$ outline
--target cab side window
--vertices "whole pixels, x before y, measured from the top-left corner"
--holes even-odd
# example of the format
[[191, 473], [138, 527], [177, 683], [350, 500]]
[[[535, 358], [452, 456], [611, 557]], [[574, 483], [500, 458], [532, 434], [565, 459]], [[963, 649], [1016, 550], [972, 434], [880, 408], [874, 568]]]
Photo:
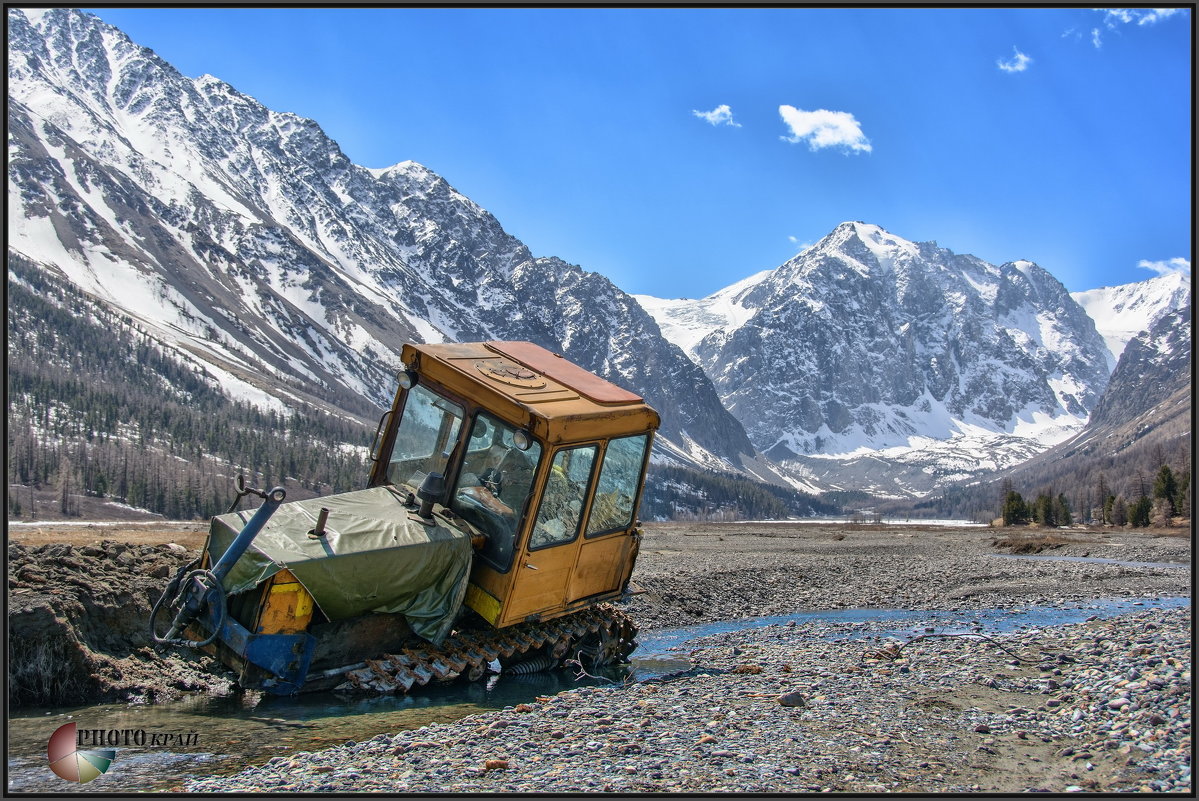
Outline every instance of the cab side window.
[[575, 538], [579, 530], [583, 507], [597, 453], [597, 446], [591, 445], [560, 450], [554, 457], [544, 494], [530, 541], [530, 548], [535, 549], [568, 542]]
[[644, 462], [648, 436], [644, 435], [614, 439], [608, 443], [600, 473], [595, 497], [586, 532], [588, 536], [628, 528], [632, 521], [635, 499]]

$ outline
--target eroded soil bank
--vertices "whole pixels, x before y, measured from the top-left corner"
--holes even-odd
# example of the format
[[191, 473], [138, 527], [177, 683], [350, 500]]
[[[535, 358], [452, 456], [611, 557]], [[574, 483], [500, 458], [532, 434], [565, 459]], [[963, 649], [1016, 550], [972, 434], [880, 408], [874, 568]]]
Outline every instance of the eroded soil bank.
[[186, 692], [228, 693], [232, 689], [228, 674], [209, 658], [191, 654], [161, 653], [153, 649], [147, 626], [152, 606], [176, 571], [196, 557], [199, 552], [176, 543], [131, 544], [111, 538], [92, 543], [28, 545], [10, 541], [8, 548], [8, 623], [9, 641], [8, 688], [10, 705], [62, 705], [89, 702], [152, 702], [173, 699]]

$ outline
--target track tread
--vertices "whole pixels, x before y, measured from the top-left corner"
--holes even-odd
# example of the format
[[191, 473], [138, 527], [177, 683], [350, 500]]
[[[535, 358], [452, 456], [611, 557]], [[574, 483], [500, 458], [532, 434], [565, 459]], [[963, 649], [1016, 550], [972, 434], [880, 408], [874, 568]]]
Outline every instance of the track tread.
[[486, 675], [486, 665], [495, 660], [520, 661], [520, 656], [546, 648], [556, 662], [573, 656], [586, 657], [593, 664], [611, 664], [625, 661], [636, 647], [637, 626], [627, 615], [610, 604], [601, 604], [552, 621], [522, 623], [489, 636], [482, 631], [465, 631], [451, 635], [439, 646], [423, 644], [367, 661], [365, 667], [347, 672], [345, 682], [337, 688], [383, 693], [406, 692], [435, 680], [446, 681], [462, 675]]

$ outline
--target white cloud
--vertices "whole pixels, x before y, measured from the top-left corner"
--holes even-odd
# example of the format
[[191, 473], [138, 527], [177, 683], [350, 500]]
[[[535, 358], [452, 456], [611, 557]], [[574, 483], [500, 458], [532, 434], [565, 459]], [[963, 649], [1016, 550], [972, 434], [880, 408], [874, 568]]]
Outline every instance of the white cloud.
[[693, 115], [705, 120], [715, 127], [722, 124], [734, 127], [741, 127], [740, 124], [734, 121], [730, 106], [726, 104], [721, 104], [711, 111], [706, 112], [695, 110], [692, 111]]
[[1014, 55], [1010, 60], [1005, 61], [1001, 59], [997, 61], [997, 66], [1005, 72], [1012, 73], [1024, 72], [1032, 61], [1032, 58], [1013, 47]]
[[1156, 261], [1142, 260], [1138, 262], [1138, 267], [1149, 270], [1156, 273], [1160, 276], [1175, 273], [1181, 273], [1189, 276], [1191, 272], [1191, 264], [1188, 259], [1180, 257], [1176, 257], [1168, 260]]
[[1104, 14], [1104, 20], [1109, 28], [1115, 28], [1117, 24], [1126, 24], [1134, 20], [1134, 9], [1109, 9], [1105, 10], [1097, 9]]
[[1131, 8], [1129, 9], [1110, 9], [1104, 10], [1104, 21], [1108, 27], [1114, 29], [1120, 24], [1126, 24], [1135, 23], [1140, 26], [1154, 24], [1182, 12], [1182, 8]]
[[797, 252], [802, 252], [812, 247], [813, 243], [808, 241], [803, 242], [798, 238], [792, 235], [788, 236], [789, 242], [795, 247]]
[[[1181, 8], [1124, 8], [1120, 9], [1094, 9], [1098, 12], [1103, 14], [1103, 22], [1105, 27], [1110, 30], [1116, 30], [1123, 25], [1135, 24], [1139, 26], [1153, 25], [1183, 12]], [[1102, 43], [1101, 30], [1097, 27], [1092, 30], [1092, 43], [1096, 48], [1100, 48]]]
[[780, 138], [792, 143], [807, 142], [811, 150], [833, 147], [841, 147], [853, 152], [872, 152], [872, 146], [863, 133], [859, 124], [851, 113], [825, 110], [806, 111], [787, 105], [780, 105], [779, 110], [780, 115], [792, 134]]

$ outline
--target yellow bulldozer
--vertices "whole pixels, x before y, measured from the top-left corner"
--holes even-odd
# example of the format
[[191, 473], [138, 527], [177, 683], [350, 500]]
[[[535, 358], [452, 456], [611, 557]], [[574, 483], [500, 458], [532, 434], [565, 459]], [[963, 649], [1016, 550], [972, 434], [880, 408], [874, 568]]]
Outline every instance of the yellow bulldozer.
[[151, 635], [156, 642], [203, 649], [234, 670], [242, 686], [281, 695], [327, 689], [402, 692], [433, 681], [478, 680], [496, 670], [534, 670], [574, 660], [586, 668], [624, 662], [636, 646], [636, 625], [612, 603], [627, 597], [641, 535], [637, 515], [658, 414], [638, 396], [533, 343], [508, 341], [404, 346], [396, 399], [377, 427], [366, 489], [288, 503], [283, 489], [249, 490], [239, 478], [239, 498], [252, 493], [264, 499], [259, 509], [216, 516], [200, 558], [173, 577], [150, 617]]

